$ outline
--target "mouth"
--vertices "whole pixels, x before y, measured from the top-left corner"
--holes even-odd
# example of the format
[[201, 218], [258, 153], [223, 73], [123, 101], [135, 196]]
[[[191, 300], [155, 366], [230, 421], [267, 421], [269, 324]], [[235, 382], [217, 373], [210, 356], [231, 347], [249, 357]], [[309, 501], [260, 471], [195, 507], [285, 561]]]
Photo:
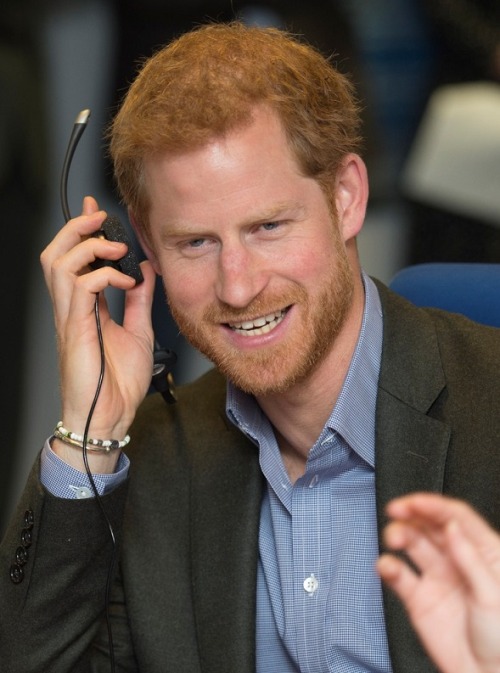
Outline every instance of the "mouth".
[[250, 320], [227, 323], [228, 327], [235, 332], [244, 336], [256, 336], [268, 334], [270, 332], [283, 320], [289, 308], [288, 306], [287, 308], [271, 313], [267, 315]]

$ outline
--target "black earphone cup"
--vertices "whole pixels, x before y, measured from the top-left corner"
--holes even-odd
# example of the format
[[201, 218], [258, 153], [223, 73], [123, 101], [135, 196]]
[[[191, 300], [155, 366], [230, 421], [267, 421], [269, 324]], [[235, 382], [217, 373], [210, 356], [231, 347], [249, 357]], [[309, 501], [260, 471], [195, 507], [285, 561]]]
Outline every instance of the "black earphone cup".
[[130, 240], [124, 227], [118, 217], [114, 216], [108, 216], [104, 222], [100, 230], [94, 234], [97, 237], [102, 236], [108, 240], [125, 243], [128, 248], [127, 254], [122, 258], [116, 262], [110, 262], [98, 260], [92, 264], [92, 268], [98, 268], [104, 265], [109, 265], [130, 276], [135, 279], [138, 284], [144, 280], [140, 266], [139, 260], [132, 247]]

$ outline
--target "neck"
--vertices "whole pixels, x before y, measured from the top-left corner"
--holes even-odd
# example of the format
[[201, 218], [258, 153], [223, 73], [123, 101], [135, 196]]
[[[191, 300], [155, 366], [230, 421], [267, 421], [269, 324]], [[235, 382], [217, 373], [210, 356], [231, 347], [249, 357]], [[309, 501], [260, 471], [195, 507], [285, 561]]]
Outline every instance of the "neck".
[[356, 288], [353, 303], [345, 324], [328, 354], [318, 368], [307, 377], [285, 393], [261, 396], [257, 401], [273, 426], [284, 463], [292, 483], [304, 473], [307, 459], [310, 450], [318, 438], [338, 399], [358, 340], [362, 320], [364, 304], [364, 292], [361, 282], [360, 287]]

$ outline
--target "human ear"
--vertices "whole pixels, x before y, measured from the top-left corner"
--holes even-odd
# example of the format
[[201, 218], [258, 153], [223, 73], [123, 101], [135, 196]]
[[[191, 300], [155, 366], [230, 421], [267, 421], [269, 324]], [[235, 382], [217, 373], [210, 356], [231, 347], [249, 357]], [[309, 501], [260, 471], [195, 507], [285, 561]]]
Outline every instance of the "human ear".
[[365, 217], [369, 191], [366, 166], [361, 157], [355, 154], [350, 154], [345, 157], [340, 166], [337, 176], [336, 183], [335, 202], [339, 228], [345, 242], [356, 237], [362, 228]]
[[129, 208], [128, 213], [128, 217], [134, 232], [144, 253], [151, 264], [156, 274], [160, 276], [160, 268], [157, 257], [149, 240], [149, 236], [145, 231], [144, 225], [140, 224], [134, 213]]

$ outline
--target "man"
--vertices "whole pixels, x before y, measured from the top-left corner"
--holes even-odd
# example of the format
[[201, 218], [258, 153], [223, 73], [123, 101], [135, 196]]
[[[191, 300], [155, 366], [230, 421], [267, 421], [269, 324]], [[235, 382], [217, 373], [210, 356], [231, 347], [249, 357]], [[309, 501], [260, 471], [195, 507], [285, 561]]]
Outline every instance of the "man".
[[[400, 605], [390, 594], [384, 596], [375, 569], [385, 505], [392, 497], [418, 489], [442, 491], [470, 500], [495, 525], [499, 525], [500, 421], [495, 411], [499, 390], [499, 332], [441, 312], [416, 309], [362, 273], [355, 245], [368, 198], [367, 176], [359, 150], [359, 115], [350, 84], [322, 56], [281, 32], [233, 25], [211, 25], [185, 35], [149, 60], [133, 84], [113, 124], [110, 146], [119, 188], [146, 255], [141, 285], [108, 265], [89, 271], [94, 259], [118, 260], [126, 246], [94, 237], [105, 217], [91, 197], [85, 200], [82, 215], [69, 222], [42, 253], [42, 265], [54, 306], [61, 366], [62, 422], [45, 446], [2, 547], [2, 635], [12, 648], [1, 652], [6, 671], [81, 671], [119, 669], [144, 672], [393, 671], [434, 671]], [[145, 398], [151, 378], [153, 340], [149, 313], [155, 273], [162, 275], [170, 307], [182, 331], [217, 367], [198, 381], [179, 390], [177, 403], [169, 408], [158, 395]], [[123, 327], [112, 322], [101, 293], [109, 285], [127, 291]], [[88, 464], [102, 498], [95, 502], [80, 448], [88, 443]], [[120, 549], [117, 575], [107, 601], [113, 551], [110, 536]], [[106, 363], [98, 396], [95, 388], [101, 369], [97, 313]], [[109, 628], [100, 627], [105, 603], [109, 603]]]

